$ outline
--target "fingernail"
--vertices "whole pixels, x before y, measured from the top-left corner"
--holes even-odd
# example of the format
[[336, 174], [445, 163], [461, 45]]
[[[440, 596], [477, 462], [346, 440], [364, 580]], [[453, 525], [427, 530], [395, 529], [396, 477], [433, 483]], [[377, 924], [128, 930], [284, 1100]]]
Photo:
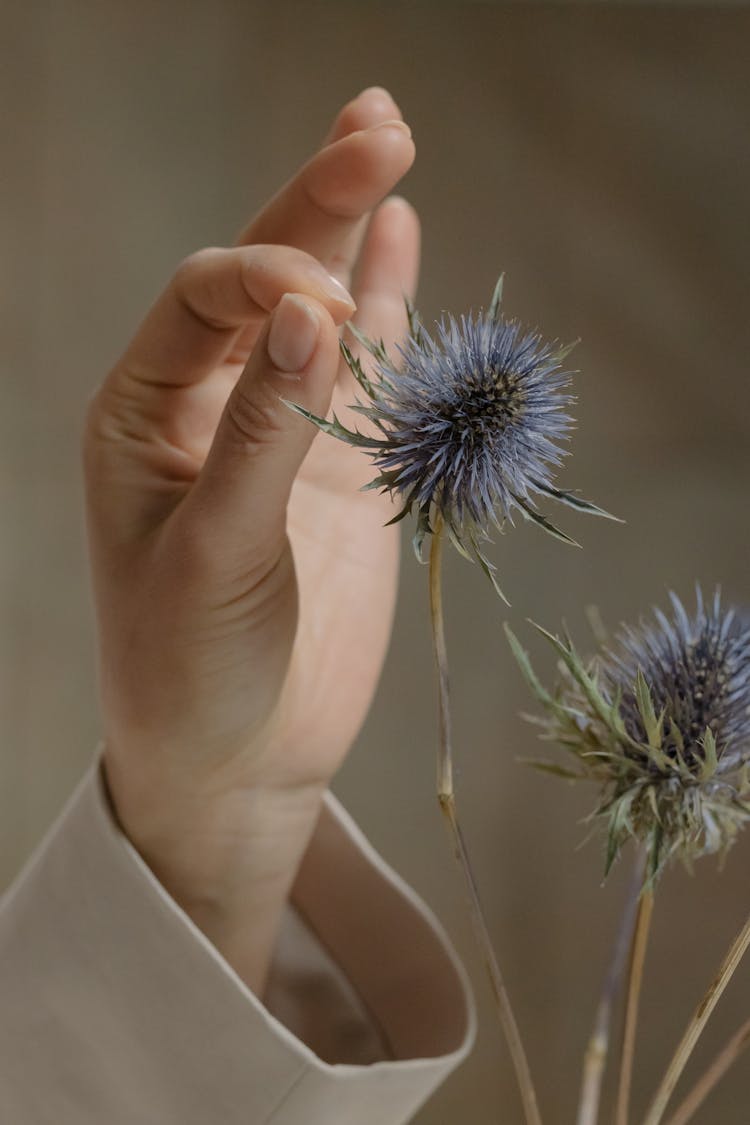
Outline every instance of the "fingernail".
[[389, 119], [375, 126], [372, 126], [369, 131], [376, 131], [385, 128], [397, 128], [411, 138], [412, 132], [409, 126], [403, 121], [399, 119]]
[[288, 373], [298, 372], [308, 364], [315, 350], [320, 331], [320, 323], [316, 314], [302, 298], [295, 294], [285, 294], [274, 311], [267, 343], [267, 349], [270, 360], [278, 370]]
[[353, 312], [356, 308], [356, 305], [350, 293], [340, 281], [336, 277], [331, 274], [326, 272], [326, 284], [331, 296], [338, 300], [346, 303], [351, 307]]

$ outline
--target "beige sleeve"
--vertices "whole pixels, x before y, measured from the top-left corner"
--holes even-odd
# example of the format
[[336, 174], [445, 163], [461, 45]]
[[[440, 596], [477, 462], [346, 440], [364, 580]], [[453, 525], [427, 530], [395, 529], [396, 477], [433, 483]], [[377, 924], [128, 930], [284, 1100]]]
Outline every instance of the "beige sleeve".
[[380, 859], [333, 797], [328, 797], [295, 886], [264, 1002], [256, 997], [171, 898], [120, 831], [110, 809], [97, 764], [91, 768], [34, 856], [0, 903], [0, 1121], [23, 1125], [274, 1125], [398, 1125], [407, 1121], [468, 1052], [474, 1037], [475, 1011], [464, 973], [436, 919], [406, 885]]

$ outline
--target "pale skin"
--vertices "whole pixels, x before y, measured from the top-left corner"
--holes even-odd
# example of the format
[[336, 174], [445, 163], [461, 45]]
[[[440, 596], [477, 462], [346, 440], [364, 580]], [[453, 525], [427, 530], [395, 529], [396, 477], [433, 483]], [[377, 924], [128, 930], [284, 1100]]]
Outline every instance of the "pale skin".
[[323, 795], [363, 724], [378, 680], [390, 632], [397, 583], [398, 531], [383, 526], [393, 513], [389, 498], [359, 491], [371, 468], [361, 453], [322, 435], [282, 403], [282, 396], [324, 416], [331, 406], [345, 420], [355, 387], [338, 351], [340, 326], [350, 317], [366, 333], [392, 344], [405, 332], [404, 296], [415, 292], [420, 226], [411, 206], [389, 195], [415, 159], [413, 141], [391, 96], [371, 87], [341, 109], [322, 147], [249, 224], [233, 248], [202, 251], [184, 261], [89, 404], [84, 441], [89, 537], [99, 631], [105, 774], [116, 814], [123, 829], [162, 883], [252, 988], [262, 994], [284, 906], [317, 820]]

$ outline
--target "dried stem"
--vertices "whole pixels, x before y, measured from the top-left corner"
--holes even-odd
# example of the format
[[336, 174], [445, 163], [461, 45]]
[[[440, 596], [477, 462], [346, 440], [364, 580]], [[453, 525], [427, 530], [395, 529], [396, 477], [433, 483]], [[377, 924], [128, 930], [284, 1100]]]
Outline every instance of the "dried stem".
[[632, 943], [639, 894], [642, 886], [646, 860], [646, 853], [642, 851], [636, 862], [613, 948], [611, 959], [605, 977], [592, 1033], [585, 1052], [577, 1125], [597, 1125], [598, 1121], [602, 1087], [608, 1054], [612, 1014], [620, 989], [628, 951]]
[[442, 600], [442, 522], [438, 516], [433, 530], [430, 555], [429, 580], [433, 645], [438, 677], [440, 729], [437, 776], [437, 797], [451, 835], [454, 854], [464, 878], [474, 932], [489, 976], [501, 1023], [512, 1059], [519, 1087], [527, 1125], [542, 1125], [528, 1062], [512, 1007], [494, 951], [482, 909], [476, 882], [457, 815], [453, 789], [451, 725], [448, 668]]
[[440, 517], [435, 516], [436, 526], [432, 537], [429, 566], [430, 603], [433, 647], [438, 680], [439, 718], [439, 738], [437, 768], [437, 793], [442, 805], [442, 797], [453, 797], [452, 745], [452, 725], [450, 707], [449, 678], [442, 595], [442, 554], [443, 538]]
[[728, 1041], [674, 1113], [668, 1120], [667, 1125], [686, 1125], [724, 1075], [740, 1055], [750, 1044], [750, 1019], [748, 1019]]
[[615, 1118], [615, 1125], [628, 1125], [637, 1022], [644, 964], [653, 909], [653, 891], [645, 888], [641, 893], [638, 905], [637, 918], [632, 941], [624, 1028], [619, 1082]]
[[741, 960], [750, 942], [750, 917], [749, 917], [728, 952], [715, 977], [697, 1008], [655, 1095], [644, 1121], [644, 1125], [659, 1125], [669, 1100], [696, 1044], [708, 1020]]

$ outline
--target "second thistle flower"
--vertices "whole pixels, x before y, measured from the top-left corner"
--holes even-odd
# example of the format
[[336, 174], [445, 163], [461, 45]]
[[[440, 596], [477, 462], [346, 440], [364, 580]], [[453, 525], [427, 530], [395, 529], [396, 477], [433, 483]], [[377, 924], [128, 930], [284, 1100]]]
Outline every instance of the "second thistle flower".
[[366, 451], [379, 471], [368, 487], [387, 491], [402, 503], [394, 522], [417, 510], [417, 528], [414, 542], [419, 558], [424, 537], [443, 525], [453, 544], [466, 556], [475, 558], [495, 583], [494, 570], [481, 549], [491, 523], [501, 530], [516, 512], [567, 543], [575, 542], [537, 510], [536, 497], [548, 497], [584, 512], [607, 516], [606, 512], [574, 494], [560, 490], [552, 483], [574, 422], [568, 411], [575, 399], [569, 392], [571, 373], [563, 364], [572, 347], [546, 342], [536, 333], [501, 315], [502, 277], [487, 311], [455, 318], [447, 314], [431, 335], [408, 304], [409, 332], [395, 360], [380, 342], [371, 341], [352, 327], [353, 335], [375, 360], [371, 377], [344, 342], [341, 352], [368, 401], [357, 401], [351, 408], [369, 421], [368, 433], [345, 427], [335, 415], [330, 422], [289, 404], [327, 433]]
[[718, 591], [707, 606], [698, 587], [695, 613], [691, 616], [674, 594], [671, 617], [656, 609], [652, 620], [624, 629], [590, 661], [584, 661], [569, 636], [557, 637], [536, 626], [554, 647], [560, 660], [561, 679], [551, 692], [536, 677], [526, 653], [508, 626], [506, 631], [520, 668], [546, 714], [538, 719], [544, 738], [559, 743], [576, 761], [571, 771], [555, 762], [535, 763], [542, 768], [572, 779], [589, 779], [599, 784], [601, 796], [595, 815], [608, 825], [607, 871], [629, 837], [637, 840], [648, 849], [650, 877], [653, 881], [672, 857], [688, 862], [704, 854], [727, 851], [740, 828], [750, 820], [750, 627], [734, 610], [722, 608]]

